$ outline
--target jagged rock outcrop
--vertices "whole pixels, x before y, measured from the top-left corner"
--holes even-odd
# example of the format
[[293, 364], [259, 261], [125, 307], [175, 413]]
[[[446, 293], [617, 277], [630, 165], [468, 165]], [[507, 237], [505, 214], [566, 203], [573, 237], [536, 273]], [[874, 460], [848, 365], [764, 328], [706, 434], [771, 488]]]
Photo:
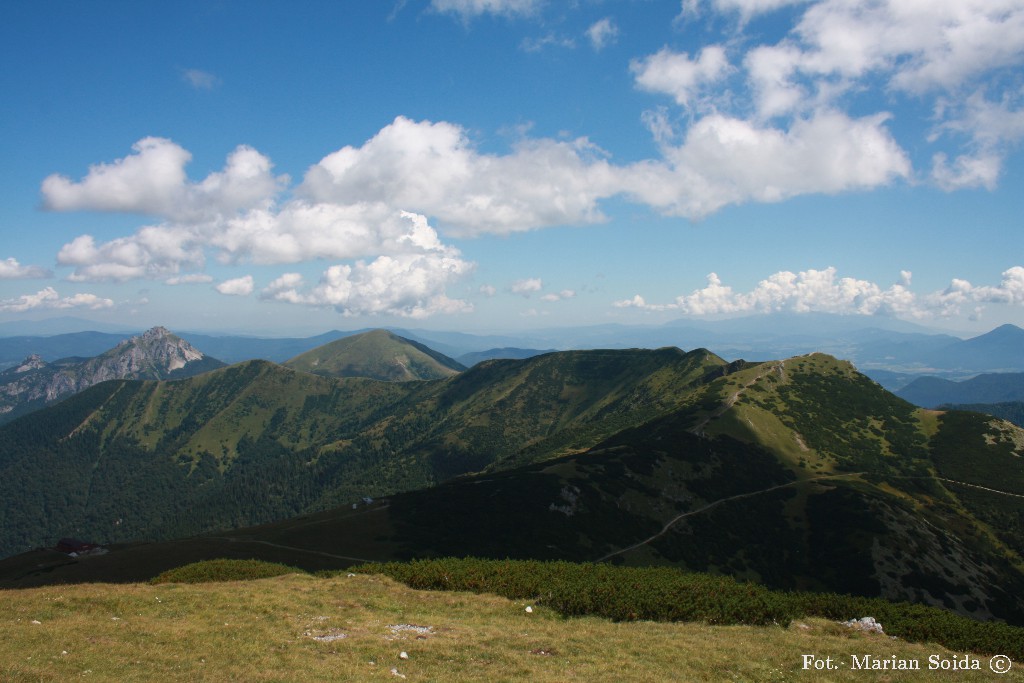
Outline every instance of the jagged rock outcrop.
[[47, 363], [38, 355], [32, 354], [16, 367], [0, 372], [0, 423], [78, 392], [101, 382], [114, 379], [170, 379], [194, 375], [225, 365], [221, 361], [211, 358], [165, 328], [159, 326], [121, 342], [114, 348], [94, 358], [67, 358]]

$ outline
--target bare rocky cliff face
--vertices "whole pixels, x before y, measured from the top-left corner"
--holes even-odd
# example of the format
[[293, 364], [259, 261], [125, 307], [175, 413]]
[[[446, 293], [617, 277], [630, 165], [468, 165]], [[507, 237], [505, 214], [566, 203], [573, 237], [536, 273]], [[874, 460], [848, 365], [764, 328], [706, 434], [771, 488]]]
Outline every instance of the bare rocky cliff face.
[[100, 382], [116, 379], [167, 379], [173, 376], [186, 376], [222, 366], [221, 362], [207, 356], [187, 342], [163, 327], [155, 327], [140, 335], [124, 340], [114, 348], [98, 356], [86, 359], [70, 358], [47, 363], [39, 355], [32, 355], [16, 367], [0, 373], [0, 422], [83, 390]]

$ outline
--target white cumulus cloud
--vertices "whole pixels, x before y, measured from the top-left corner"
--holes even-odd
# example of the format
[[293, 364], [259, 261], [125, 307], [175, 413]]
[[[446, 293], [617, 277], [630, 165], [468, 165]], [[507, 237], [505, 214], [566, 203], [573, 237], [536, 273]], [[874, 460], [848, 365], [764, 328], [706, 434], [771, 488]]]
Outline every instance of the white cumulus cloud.
[[543, 287], [543, 281], [539, 278], [526, 278], [515, 281], [509, 289], [512, 293], [528, 297], [533, 293], [540, 291]]
[[41, 189], [45, 208], [58, 211], [75, 211], [79, 210], [125, 212], [159, 216], [166, 219], [194, 221], [267, 205], [283, 188], [288, 181], [287, 176], [273, 177], [269, 159], [250, 147], [241, 145], [231, 153], [223, 170], [211, 174], [199, 183], [189, 182], [184, 168], [191, 159], [191, 153], [172, 141], [163, 138], [147, 137], [133, 144], [133, 154], [110, 163], [92, 165], [83, 180], [77, 181], [56, 173], [44, 179]]
[[43, 278], [49, 277], [53, 274], [48, 270], [40, 266], [30, 265], [23, 265], [16, 259], [12, 257], [0, 261], [0, 280], [7, 279], [20, 279]]
[[728, 74], [729, 64], [724, 48], [718, 45], [710, 45], [703, 48], [698, 56], [692, 60], [687, 53], [678, 53], [666, 48], [644, 59], [633, 61], [630, 68], [635, 75], [637, 85], [643, 90], [671, 95], [680, 106], [688, 107], [692, 99], [701, 88], [715, 83]]
[[399, 215], [406, 230], [389, 236], [388, 252], [368, 262], [361, 259], [352, 264], [338, 264], [326, 269], [317, 285], [307, 289], [300, 273], [287, 273], [274, 280], [260, 294], [265, 299], [314, 306], [330, 306], [346, 316], [387, 314], [421, 319], [438, 313], [458, 313], [472, 311], [472, 306], [465, 301], [448, 297], [447, 288], [463, 278], [475, 268], [475, 264], [461, 258], [459, 250], [442, 243], [423, 215], [403, 212]]
[[360, 147], [347, 146], [325, 157], [308, 171], [299, 192], [315, 202], [349, 205], [358, 202], [381, 202], [399, 206], [438, 218], [449, 233], [463, 235], [486, 233], [504, 234], [554, 225], [588, 223], [604, 220], [597, 201], [617, 192], [615, 172], [600, 150], [583, 138], [571, 141], [525, 140], [504, 156], [478, 153], [462, 127], [446, 122], [413, 121], [400, 116]]
[[825, 111], [808, 119], [799, 119], [787, 130], [720, 115], [707, 115], [692, 126], [681, 146], [665, 148], [666, 161], [635, 165], [624, 172], [625, 184], [635, 197], [668, 213], [694, 218], [707, 215], [727, 205], [752, 201], [775, 202], [807, 193], [837, 193], [845, 191], [871, 189], [911, 175], [911, 165], [909, 159], [884, 126], [887, 116], [879, 114], [854, 120], [837, 111]]
[[320, 307], [329, 306], [346, 316], [387, 314], [413, 318], [421, 318], [440, 313], [460, 313], [472, 311], [472, 305], [462, 300], [449, 298], [445, 289], [473, 269], [471, 264], [460, 259], [456, 255], [435, 253], [382, 256], [368, 263], [361, 260], [352, 265], [334, 265], [325, 271], [317, 285], [305, 290], [301, 275], [294, 273], [285, 274], [271, 283], [261, 294], [266, 299]]
[[254, 288], [254, 279], [250, 274], [242, 277], [230, 279], [222, 282], [216, 285], [215, 289], [222, 294], [234, 296], [247, 296], [253, 292]]
[[111, 308], [115, 305], [111, 299], [105, 298], [89, 293], [77, 293], [71, 296], [63, 297], [52, 287], [47, 287], [33, 294], [28, 294], [12, 299], [0, 300], [0, 311], [9, 312], [21, 312], [39, 309], [53, 309], [60, 310], [76, 308], [87, 308], [93, 310]]
[[870, 281], [849, 277], [839, 277], [834, 266], [821, 270], [810, 269], [798, 272], [780, 271], [769, 276], [748, 292], [738, 292], [724, 283], [716, 273], [709, 273], [705, 287], [680, 296], [668, 303], [649, 303], [642, 295], [612, 303], [617, 308], [634, 308], [652, 311], [671, 311], [693, 316], [787, 311], [799, 313], [816, 312], [853, 315], [882, 315], [913, 318], [959, 315], [964, 308], [988, 304], [1024, 305], [1024, 267], [1016, 266], [1004, 272], [1000, 284], [992, 286], [975, 286], [963, 279], [954, 279], [945, 290], [920, 295], [911, 291], [911, 272], [900, 271], [900, 281], [885, 287]]

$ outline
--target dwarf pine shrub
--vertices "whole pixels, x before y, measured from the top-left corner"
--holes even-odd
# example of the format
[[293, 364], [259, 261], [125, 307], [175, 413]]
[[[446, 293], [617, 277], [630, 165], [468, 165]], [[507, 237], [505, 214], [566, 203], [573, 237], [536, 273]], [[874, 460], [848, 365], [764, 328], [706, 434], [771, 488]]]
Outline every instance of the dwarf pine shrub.
[[605, 564], [579, 564], [561, 561], [499, 560], [445, 558], [363, 565], [349, 569], [354, 572], [384, 574], [416, 589], [487, 592], [518, 600], [528, 599], [551, 608], [566, 616], [594, 615], [615, 620], [693, 621], [711, 624], [786, 625], [794, 618], [817, 617], [840, 621], [872, 615], [883, 625], [886, 634], [914, 642], [934, 642], [956, 651], [1006, 655], [1017, 661], [1024, 661], [1024, 628], [999, 622], [981, 622], [935, 607], [841, 594], [775, 591], [723, 576], [687, 572], [671, 567], [622, 567]]
[[198, 583], [263, 579], [293, 573], [305, 573], [303, 570], [279, 563], [274, 563], [253, 559], [215, 559], [193, 563], [165, 571], [149, 581], [151, 584], [170, 583]]

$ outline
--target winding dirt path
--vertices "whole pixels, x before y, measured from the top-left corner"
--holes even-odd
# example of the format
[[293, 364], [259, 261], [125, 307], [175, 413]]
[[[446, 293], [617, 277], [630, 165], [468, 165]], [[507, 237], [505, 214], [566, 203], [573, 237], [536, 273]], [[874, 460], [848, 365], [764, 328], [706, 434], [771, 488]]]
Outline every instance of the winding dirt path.
[[248, 543], [259, 544], [282, 549], [334, 558], [351, 561], [371, 563], [379, 563], [379, 560], [340, 555], [304, 548], [279, 544], [267, 541], [226, 536], [214, 536], [208, 537], [235, 543]]
[[[862, 476], [866, 472], [853, 472], [829, 475], [823, 475], [806, 479], [800, 479], [759, 490], [735, 495], [720, 499], [707, 504], [697, 509], [678, 515], [666, 523], [659, 532], [639, 542], [627, 547], [607, 554], [599, 558], [594, 562], [602, 562], [650, 543], [665, 534], [678, 522], [687, 517], [699, 514], [722, 504], [732, 501], [755, 496], [783, 488], [794, 486], [805, 483], [848, 477]], [[940, 477], [898, 476], [893, 478], [916, 479], [930, 479], [957, 484], [998, 494], [1020, 498], [1024, 498], [1024, 495], [993, 489], [978, 485]]]
[[862, 476], [865, 472], [853, 472], [830, 475], [823, 475], [806, 479], [800, 479], [754, 491], [731, 496], [714, 501], [694, 510], [678, 515], [666, 523], [659, 532], [639, 542], [627, 547], [607, 554], [599, 558], [594, 562], [603, 562], [615, 556], [623, 554], [650, 543], [665, 534], [678, 522], [687, 517], [696, 515], [723, 504], [735, 500], [752, 497], [780, 489], [794, 486], [811, 482], [848, 477]]
[[704, 428], [712, 420], [721, 416], [733, 406], [743, 392], [766, 375], [772, 372], [776, 372], [781, 376], [785, 377], [785, 371], [782, 361], [771, 363], [765, 363], [765, 367], [747, 382], [728, 395], [721, 405], [702, 419], [702, 420], [689, 431], [694, 434], [700, 436], [705, 436]]

